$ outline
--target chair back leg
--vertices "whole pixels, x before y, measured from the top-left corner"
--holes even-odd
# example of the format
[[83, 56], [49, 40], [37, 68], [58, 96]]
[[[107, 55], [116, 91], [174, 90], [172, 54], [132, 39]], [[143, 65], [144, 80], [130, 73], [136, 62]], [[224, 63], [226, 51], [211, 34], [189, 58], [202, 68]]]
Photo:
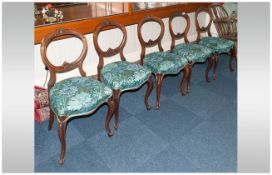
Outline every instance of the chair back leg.
[[229, 55], [230, 56], [229, 61], [229, 68], [232, 73], [234, 70], [232, 67], [232, 62], [235, 57], [237, 60], [237, 50], [236, 49], [238, 48], [234, 47], [233, 47], [230, 52]]
[[50, 115], [48, 127], [48, 130], [51, 130], [53, 125], [54, 119], [54, 113], [51, 108], [51, 106], [49, 107]]
[[219, 58], [219, 54], [217, 54], [214, 56], [214, 60], [212, 61], [214, 61], [213, 68], [213, 80], [216, 80], [216, 70]]

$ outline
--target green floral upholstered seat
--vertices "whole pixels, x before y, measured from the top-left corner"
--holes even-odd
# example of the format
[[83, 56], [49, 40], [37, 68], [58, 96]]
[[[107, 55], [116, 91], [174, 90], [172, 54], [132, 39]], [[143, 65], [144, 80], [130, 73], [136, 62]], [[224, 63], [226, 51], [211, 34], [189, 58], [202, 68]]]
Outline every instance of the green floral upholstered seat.
[[211, 48], [213, 53], [217, 53], [219, 54], [228, 52], [233, 48], [234, 44], [234, 42], [230, 40], [222, 39], [224, 38], [214, 37], [204, 37], [200, 40], [199, 44], [210, 48], [210, 50]]
[[212, 51], [210, 48], [202, 46], [202, 45], [190, 43], [180, 43], [182, 44], [178, 44], [173, 50], [173, 53], [178, 55], [182, 57], [180, 58], [184, 58], [194, 63], [195, 62], [204, 62], [208, 59], [207, 58], [211, 56], [212, 52]]
[[122, 91], [136, 88], [140, 86], [146, 82], [151, 74], [150, 70], [138, 64], [126, 62], [127, 61], [116, 61], [118, 62], [110, 63], [103, 67], [102, 72], [101, 80], [107, 85], [111, 87], [113, 89], [119, 89]]
[[180, 57], [175, 54], [167, 52], [154, 52], [149, 54], [144, 57], [144, 66], [152, 70], [152, 72], [156, 73], [169, 74], [175, 74], [177, 73], [186, 66], [187, 62], [188, 63], [186, 59], [180, 59]]
[[51, 105], [54, 113], [60, 117], [64, 116], [68, 117], [77, 116], [89, 113], [101, 104], [107, 101], [112, 95], [112, 90], [99, 81], [90, 78], [84, 77], [73, 77], [56, 83], [50, 90], [50, 95]]

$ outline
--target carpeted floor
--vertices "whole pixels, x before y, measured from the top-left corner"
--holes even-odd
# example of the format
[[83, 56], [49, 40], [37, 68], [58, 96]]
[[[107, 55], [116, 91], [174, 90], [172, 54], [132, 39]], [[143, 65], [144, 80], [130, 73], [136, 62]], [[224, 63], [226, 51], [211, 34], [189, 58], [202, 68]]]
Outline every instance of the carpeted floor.
[[[40, 172], [237, 172], [237, 76], [236, 65], [234, 72], [230, 72], [228, 68], [228, 56], [221, 56], [219, 60], [218, 69], [217, 80], [213, 80], [208, 84], [204, 79], [204, 72], [207, 64], [196, 64], [193, 68], [193, 72], [191, 82], [191, 92], [185, 96], [181, 96], [179, 89], [179, 85], [182, 73], [176, 76], [167, 76], [163, 82], [161, 94], [161, 107], [159, 110], [151, 109], [151, 111], [146, 111], [144, 104], [144, 97], [146, 86], [137, 91], [123, 93], [121, 97], [120, 112], [120, 118], [119, 128], [112, 138], [108, 138], [104, 130], [104, 122], [107, 110], [107, 106], [103, 106], [94, 114], [86, 118], [79, 118], [69, 122], [67, 130], [67, 151], [64, 165], [60, 166], [58, 162], [60, 150], [60, 145], [55, 122], [52, 131], [47, 131], [48, 121], [41, 124], [35, 124], [35, 171]], [[150, 97], [150, 105], [155, 106], [155, 85], [152, 94]]]

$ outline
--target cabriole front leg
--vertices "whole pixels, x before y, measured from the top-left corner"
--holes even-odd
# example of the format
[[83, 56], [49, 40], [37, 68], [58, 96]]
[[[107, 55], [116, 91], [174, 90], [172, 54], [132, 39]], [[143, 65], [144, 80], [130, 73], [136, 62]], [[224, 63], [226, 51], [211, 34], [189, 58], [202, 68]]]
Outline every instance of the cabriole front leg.
[[183, 69], [183, 76], [182, 80], [180, 84], [180, 91], [183, 97], [184, 96], [186, 95], [184, 91], [184, 85], [187, 80], [187, 92], [188, 90], [188, 86], [189, 82], [188, 84], [189, 69], [190, 69], [189, 66], [190, 65], [186, 65]]
[[61, 146], [61, 152], [60, 156], [59, 163], [61, 166], [64, 162], [66, 150], [66, 132], [67, 122], [66, 118], [68, 117], [61, 117], [59, 122], [58, 123], [58, 135], [60, 140]]
[[157, 85], [156, 90], [156, 109], [158, 110], [160, 107], [160, 95], [162, 83], [163, 78], [163, 74], [159, 73], [157, 74], [156, 75], [156, 81]]
[[187, 91], [189, 94], [190, 90], [190, 84], [192, 72], [193, 62], [190, 61], [188, 65], [188, 72], [187, 85]]
[[[115, 110], [115, 107], [113, 98], [110, 98], [107, 103], [108, 107], [108, 110], [105, 122], [105, 128], [108, 136], [110, 137], [114, 134], [113, 133], [110, 128], [110, 122], [112, 118], [113, 114]], [[116, 125], [118, 129], [118, 123], [115, 123], [115, 127]]]
[[209, 77], [209, 72], [212, 66], [214, 61], [213, 62], [214, 58], [214, 55], [212, 55], [212, 56], [208, 58], [208, 63], [205, 73], [205, 77], [207, 82], [210, 82]]
[[115, 121], [114, 128], [117, 129], [118, 129], [118, 124], [119, 126], [118, 122], [119, 118], [119, 106], [120, 98], [121, 90], [119, 89], [113, 89], [113, 97], [114, 103], [115, 109], [114, 107]]
[[147, 110], [150, 110], [151, 108], [148, 102], [148, 99], [153, 89], [153, 85], [152, 76], [151, 74], [147, 82], [147, 88], [145, 96], [145, 105]]

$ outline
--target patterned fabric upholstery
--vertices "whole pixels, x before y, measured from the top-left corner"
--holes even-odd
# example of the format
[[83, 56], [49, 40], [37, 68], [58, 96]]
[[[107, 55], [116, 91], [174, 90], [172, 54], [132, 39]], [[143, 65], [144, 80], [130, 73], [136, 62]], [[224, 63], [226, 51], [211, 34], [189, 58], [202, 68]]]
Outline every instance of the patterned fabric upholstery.
[[113, 89], [119, 89], [122, 91], [124, 90], [137, 88], [147, 81], [150, 75], [151, 75], [151, 71], [148, 69], [138, 64], [126, 62], [127, 61], [117, 61], [119, 62], [110, 63], [103, 67], [102, 72], [101, 80], [107, 85], [111, 87]]
[[55, 114], [61, 117], [65, 116], [69, 117], [76, 116], [90, 112], [95, 109], [101, 104], [107, 101], [107, 99], [111, 97], [113, 91], [108, 87], [107, 87], [102, 83], [100, 81], [85, 77], [74, 77], [56, 83], [50, 90], [50, 99], [52, 108]]
[[211, 48], [213, 53], [224, 53], [229, 52], [234, 45], [234, 42], [230, 40], [222, 39], [224, 38], [214, 37], [205, 37], [201, 39], [199, 43], [200, 44], [207, 47]]
[[180, 57], [175, 54], [167, 52], [154, 52], [145, 56], [144, 61], [144, 66], [152, 70], [152, 72], [157, 73], [169, 74], [173, 74], [177, 73], [186, 66], [187, 62], [188, 63], [186, 59], [180, 59]]
[[210, 48], [202, 46], [203, 45], [188, 43], [180, 43], [182, 44], [178, 44], [173, 50], [173, 53], [181, 56], [181, 58], [185, 58], [189, 61], [194, 62], [204, 62], [208, 59], [207, 58], [211, 56], [212, 52], [212, 51]]

